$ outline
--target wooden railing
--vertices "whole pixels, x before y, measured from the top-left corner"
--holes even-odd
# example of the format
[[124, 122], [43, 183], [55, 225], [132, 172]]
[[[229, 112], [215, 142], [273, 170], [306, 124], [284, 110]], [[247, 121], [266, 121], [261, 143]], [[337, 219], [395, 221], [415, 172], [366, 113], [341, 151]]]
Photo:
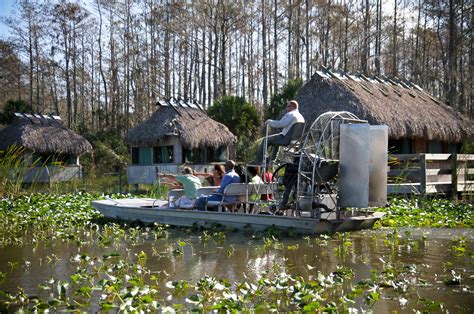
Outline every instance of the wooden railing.
[[462, 154], [405, 154], [403, 155], [390, 155], [388, 162], [389, 169], [388, 174], [388, 194], [417, 194], [424, 195], [438, 193], [452, 194], [455, 198], [460, 193], [474, 192], [474, 155]]
[[[422, 195], [438, 193], [450, 194], [456, 197], [458, 193], [474, 193], [474, 155], [460, 154], [404, 154], [402, 155], [389, 155], [388, 166], [388, 185], [387, 190], [388, 194], [417, 194]], [[162, 164], [158, 165], [129, 165], [127, 175], [129, 184], [153, 184], [156, 180], [156, 167], [158, 167], [160, 172], [177, 173], [178, 169], [180, 165], [173, 164], [165, 165]], [[208, 171], [209, 173], [213, 165], [193, 165], [194, 170], [201, 172]]]

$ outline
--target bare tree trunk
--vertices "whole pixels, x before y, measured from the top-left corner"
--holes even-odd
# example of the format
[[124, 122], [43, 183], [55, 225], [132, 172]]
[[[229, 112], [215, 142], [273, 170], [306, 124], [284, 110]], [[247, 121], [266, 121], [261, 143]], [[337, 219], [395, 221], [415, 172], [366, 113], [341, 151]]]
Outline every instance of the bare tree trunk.
[[178, 42], [177, 39], [174, 44], [176, 45], [174, 46], [179, 46], [175, 49], [178, 51], [178, 64], [177, 73], [174, 73], [174, 74], [177, 78], [177, 91], [178, 89], [177, 97], [182, 97], [182, 87], [183, 89], [181, 70], [183, 62], [182, 57], [183, 59], [183, 55], [181, 47]]
[[455, 0], [449, 0], [448, 30], [448, 38], [447, 57], [448, 63], [447, 70], [446, 91], [447, 101], [450, 106], [456, 107], [456, 88], [457, 84], [456, 75], [456, 68], [457, 60], [456, 62], [457, 39], [456, 19], [455, 4]]
[[310, 18], [309, 14], [310, 10], [309, 5], [309, 0], [305, 0], [305, 40], [304, 45], [305, 43], [306, 67], [306, 79], [308, 82], [312, 75], [311, 71], [310, 48], [310, 38], [309, 34], [310, 24]]
[[201, 72], [201, 76], [200, 81], [201, 79], [200, 89], [200, 93], [199, 102], [204, 105], [206, 98], [206, 30], [202, 30], [202, 56], [201, 60], [202, 65]]
[[419, 81], [420, 71], [420, 64], [419, 66], [420, 58], [419, 54], [420, 38], [420, 26], [421, 18], [422, 4], [422, 0], [418, 0], [418, 8], [417, 20], [415, 30], [415, 41], [413, 67], [412, 72], [411, 74], [415, 81]]
[[217, 29], [217, 23], [214, 23], [214, 37], [213, 42], [214, 46], [213, 53], [213, 98], [216, 99], [219, 97], [218, 82], [218, 67], [217, 63], [218, 61], [219, 41], [219, 37]]
[[123, 115], [125, 119], [124, 124], [126, 132], [130, 129], [130, 114], [129, 116], [130, 108], [130, 87], [131, 83], [130, 66], [130, 59], [133, 58], [131, 54], [130, 47], [130, 43], [134, 38], [132, 29], [131, 24], [131, 15], [130, 10], [131, 2], [132, 1], [128, 0], [126, 4], [126, 19], [125, 42], [125, 89], [126, 87], [125, 94], [125, 102], [124, 115]]
[[287, 52], [287, 76], [289, 80], [293, 79], [294, 78], [292, 66], [292, 57], [291, 59], [292, 53], [292, 39], [293, 41], [292, 34], [292, 12], [293, 14], [292, 5], [292, 0], [288, 0], [288, 25], [287, 29], [288, 33]]
[[381, 0], [377, 0], [376, 7], [376, 24], [375, 45], [375, 71], [378, 76], [381, 74], [381, 40], [382, 32], [381, 28], [382, 18], [382, 2]]
[[95, 129], [97, 116], [96, 112], [95, 103], [95, 69], [94, 46], [94, 39], [92, 39], [92, 43], [90, 45], [91, 63], [90, 94], [91, 118], [92, 129]]
[[81, 107], [80, 114], [81, 120], [81, 124], [86, 127], [87, 117], [87, 112], [85, 106], [85, 98], [86, 94], [85, 83], [85, 62], [86, 58], [85, 54], [86, 52], [86, 48], [84, 42], [84, 34], [82, 34], [81, 37], [81, 82], [80, 87]]
[[301, 9], [299, 4], [299, 0], [296, 3], [296, 17], [293, 24], [294, 33], [293, 40], [294, 38], [293, 53], [293, 59], [294, 77], [296, 78], [300, 78], [301, 76], [301, 66], [300, 62], [301, 58], [301, 50], [300, 52], [301, 46], [300, 42], [301, 40], [301, 30], [300, 26], [301, 22]]
[[158, 45], [157, 46], [155, 20], [155, 16], [153, 8], [154, 2], [152, 2], [151, 18], [150, 25], [150, 47], [149, 45], [150, 56], [149, 73], [150, 77], [149, 94], [149, 100], [146, 104], [147, 114], [148, 117], [153, 111], [153, 107], [152, 107], [155, 103], [157, 99], [156, 89], [157, 87], [157, 62], [158, 54], [156, 50]]
[[394, 18], [393, 23], [392, 44], [392, 75], [397, 77], [398, 73], [397, 69], [398, 59], [397, 54], [398, 46], [397, 48], [398, 42], [397, 40], [398, 32], [397, 18], [398, 12], [398, 0], [394, 0]]
[[190, 74], [189, 80], [192, 84], [192, 91], [191, 95], [189, 99], [192, 100], [196, 100], [200, 98], [200, 93], [201, 89], [199, 86], [199, 93], [198, 90], [198, 85], [201, 85], [200, 82], [202, 79], [200, 76], [200, 71], [201, 69], [199, 65], [200, 60], [199, 47], [198, 38], [199, 34], [198, 30], [194, 30], [195, 35], [194, 33], [195, 38], [194, 43], [194, 78], [196, 79], [193, 79], [193, 75]]
[[267, 73], [267, 65], [266, 61], [267, 55], [267, 47], [266, 42], [267, 32], [265, 16], [266, 16], [265, 0], [261, 0], [261, 15], [262, 21], [261, 19], [262, 25], [262, 52], [263, 58], [262, 63], [263, 61], [262, 67], [263, 85], [262, 87], [263, 105], [267, 105], [268, 101], [268, 91], [267, 80], [268, 82]]
[[71, 128], [72, 122], [72, 104], [70, 76], [69, 70], [70, 56], [70, 45], [69, 47], [70, 39], [70, 35], [65, 29], [63, 35], [64, 39], [64, 47], [65, 63], [65, 67], [66, 89], [67, 111], [67, 125], [70, 129]]
[[[227, 13], [223, 12], [222, 11], [223, 17], [221, 20], [220, 31], [220, 35], [219, 37], [221, 41], [220, 44], [220, 61], [219, 65], [220, 69], [220, 96], [224, 96], [227, 92], [226, 87], [226, 51], [227, 45], [228, 35], [225, 29], [226, 27], [225, 23], [225, 19], [224, 17]], [[224, 9], [225, 11], [225, 5], [224, 7], [223, 5]]]
[[76, 127], [77, 125], [77, 111], [78, 103], [77, 82], [77, 60], [76, 29], [76, 24], [77, 23], [73, 22], [72, 43], [72, 51], [73, 73], [73, 92], [74, 96], [73, 101], [73, 126]]
[[345, 1], [344, 7], [345, 19], [344, 34], [344, 38], [343, 59], [343, 68], [345, 72], [348, 72], [348, 62], [349, 58], [348, 57], [349, 31], [349, 18], [350, 10], [348, 5]]
[[182, 77], [181, 75], [183, 84], [181, 84], [183, 87], [183, 92], [181, 96], [185, 99], [188, 97], [189, 89], [188, 72], [192, 72], [192, 68], [188, 68], [188, 62], [192, 53], [189, 52], [189, 47], [190, 43], [188, 42], [187, 35], [185, 35], [186, 37], [187, 38], [183, 39], [185, 42], [184, 46], [184, 50], [181, 55], [183, 62], [182, 61], [183, 67]]
[[[466, 102], [467, 106], [467, 111], [468, 115], [471, 119], [474, 118], [474, 110], [473, 106], [474, 98], [474, 46], [474, 32], [471, 31], [469, 37], [469, 76], [469, 84], [467, 89], [468, 91], [468, 98]], [[471, 6], [470, 13], [470, 25], [473, 25], [474, 21], [474, 10]]]
[[368, 75], [368, 65], [369, 49], [370, 49], [369, 45], [369, 41], [370, 33], [369, 35], [370, 25], [370, 19], [369, 4], [369, 0], [365, 0], [364, 21], [364, 29], [363, 52], [361, 60], [361, 68], [362, 72], [366, 75]]
[[214, 43], [213, 41], [213, 37], [211, 33], [209, 33], [209, 45], [208, 64], [208, 71], [207, 84], [208, 90], [207, 97], [208, 95], [207, 107], [210, 107], [212, 104], [212, 98], [213, 92], [212, 88], [213, 86], [211, 80], [211, 76], [212, 70], [211, 66], [213, 63], [214, 57], [213, 55], [214, 51], [212, 48]]
[[118, 109], [118, 73], [116, 55], [116, 44], [113, 38], [113, 31], [111, 27], [110, 42], [110, 46], [111, 58], [110, 62], [111, 80], [112, 87], [111, 88], [111, 126], [113, 129], [118, 131], [117, 125]]
[[324, 66], [328, 66], [329, 46], [329, 38], [331, 27], [331, 16], [330, 18], [331, 12], [331, 4], [332, 6], [331, 0], [328, 0], [326, 5], [325, 14], [326, 22], [324, 34], [324, 43], [323, 48], [324, 46], [323, 61]]
[[37, 32], [38, 32], [37, 28], [35, 28], [34, 44], [35, 48], [36, 74], [36, 111], [38, 112], [42, 112], [42, 110], [46, 109], [41, 105], [40, 96], [40, 66], [39, 68], [40, 60], [39, 45], [38, 41], [39, 41], [38, 37], [39, 37]]
[[[103, 61], [102, 46], [101, 38], [102, 34], [102, 22], [101, 5], [98, 1], [97, 4], [99, 16], [99, 33], [98, 37], [99, 57], [99, 69], [103, 84], [104, 90], [104, 107], [105, 123], [105, 127], [109, 126], [108, 109], [108, 101], [107, 82], [104, 71], [103, 66], [102, 59]], [[99, 126], [102, 127], [100, 124], [102, 119], [101, 114], [99, 114]], [[100, 94], [98, 94], [99, 103], [100, 101]]]
[[277, 31], [278, 15], [278, 0], [274, 0], [274, 4], [273, 17], [274, 18], [273, 25], [273, 85], [274, 83], [273, 89], [275, 93], [277, 92], [278, 88], [278, 53], [277, 55], [278, 49], [278, 35]]
[[34, 41], [33, 36], [34, 33], [32, 27], [33, 29], [31, 13], [31, 9], [27, 3], [27, 7], [26, 9], [28, 13], [28, 45], [29, 67], [29, 102], [33, 109], [34, 110], [36, 109], [35, 108], [33, 104], [33, 81], [34, 65], [33, 44]]
[[[171, 70], [170, 65], [170, 53], [169, 55], [170, 47], [170, 33], [168, 27], [165, 27], [164, 34], [164, 43], [163, 41], [164, 49], [164, 73], [165, 97], [167, 98], [171, 97], [171, 81], [170, 74]], [[169, 24], [170, 20], [168, 8], [167, 7], [166, 14], [166, 21], [167, 25]]]
[[248, 39], [248, 48], [247, 57], [248, 61], [247, 65], [248, 81], [248, 97], [251, 102], [253, 102], [254, 101], [256, 85], [255, 78], [255, 69], [251, 66], [253, 66], [255, 61], [254, 58], [254, 47], [253, 36], [249, 36]]

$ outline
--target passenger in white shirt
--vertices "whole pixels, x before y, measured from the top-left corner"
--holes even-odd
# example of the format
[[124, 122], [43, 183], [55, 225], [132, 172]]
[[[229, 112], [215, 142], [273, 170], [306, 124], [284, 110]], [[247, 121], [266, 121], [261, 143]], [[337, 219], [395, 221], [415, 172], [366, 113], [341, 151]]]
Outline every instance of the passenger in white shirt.
[[[284, 137], [295, 123], [304, 123], [305, 121], [304, 117], [300, 113], [298, 109], [299, 105], [296, 100], [290, 100], [287, 105], [287, 113], [279, 120], [274, 120], [270, 119], [265, 121], [265, 124], [275, 128], [282, 128], [282, 132], [268, 136], [267, 141], [267, 146], [273, 146], [272, 151], [271, 160], [275, 160], [278, 150], [278, 145], [283, 144]], [[261, 144], [257, 153], [256, 164], [261, 164], [263, 160], [264, 154], [264, 139]]]

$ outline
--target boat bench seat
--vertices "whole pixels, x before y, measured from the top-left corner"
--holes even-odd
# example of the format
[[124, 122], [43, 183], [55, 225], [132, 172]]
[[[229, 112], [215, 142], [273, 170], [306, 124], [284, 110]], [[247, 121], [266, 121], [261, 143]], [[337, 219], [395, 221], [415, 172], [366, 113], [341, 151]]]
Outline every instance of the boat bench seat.
[[[219, 187], [220, 186], [205, 186], [207, 187], [202, 187], [197, 189], [195, 193], [195, 198], [194, 200], [198, 198], [203, 195], [208, 195], [215, 192]], [[171, 201], [175, 201], [177, 200], [181, 197], [185, 195], [184, 190], [185, 189], [173, 189], [169, 191], [168, 196], [168, 205]], [[178, 208], [187, 209], [193, 209], [195, 206], [195, 202], [193, 202], [189, 204], [179, 204]]]
[[[249, 184], [249, 197], [247, 203], [252, 205], [254, 205], [250, 208], [255, 207], [253, 210], [254, 213], [259, 211], [260, 207], [275, 203], [274, 197], [277, 197], [278, 187], [278, 182], [272, 182], [270, 183]], [[265, 200], [261, 200], [261, 196], [263, 196], [266, 195], [267, 197]], [[252, 199], [251, 200], [250, 196], [256, 195], [258, 196]], [[272, 197], [267, 196], [271, 195]]]
[[[250, 201], [250, 196], [256, 194], [261, 196], [262, 195], [274, 194], [277, 188], [276, 183], [263, 183], [259, 184], [245, 183], [233, 183], [226, 186], [223, 193], [211, 193], [214, 195], [221, 195], [223, 196], [222, 200], [218, 201], [206, 201], [206, 206], [217, 206], [220, 213], [223, 207], [227, 207], [232, 212], [234, 212], [237, 205], [245, 203], [254, 204], [261, 204], [266, 201], [259, 200], [255, 201]], [[235, 196], [237, 200], [229, 202], [224, 201], [227, 196]]]

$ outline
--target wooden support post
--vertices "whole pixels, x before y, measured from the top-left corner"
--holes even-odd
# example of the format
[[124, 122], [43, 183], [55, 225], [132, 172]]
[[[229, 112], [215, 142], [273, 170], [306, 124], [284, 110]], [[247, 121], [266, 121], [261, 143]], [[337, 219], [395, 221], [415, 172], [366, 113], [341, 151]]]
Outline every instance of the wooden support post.
[[452, 190], [452, 196], [453, 200], [457, 200], [458, 198], [458, 180], [457, 161], [457, 153], [453, 153], [452, 155], [451, 153], [451, 169], [452, 183], [452, 187], [451, 192]]
[[419, 162], [420, 166], [420, 189], [419, 191], [422, 198], [426, 197], [426, 155], [424, 154], [420, 154]]
[[119, 194], [122, 194], [123, 190], [122, 192], [122, 172], [120, 167], [118, 170], [118, 180], [119, 190]]

